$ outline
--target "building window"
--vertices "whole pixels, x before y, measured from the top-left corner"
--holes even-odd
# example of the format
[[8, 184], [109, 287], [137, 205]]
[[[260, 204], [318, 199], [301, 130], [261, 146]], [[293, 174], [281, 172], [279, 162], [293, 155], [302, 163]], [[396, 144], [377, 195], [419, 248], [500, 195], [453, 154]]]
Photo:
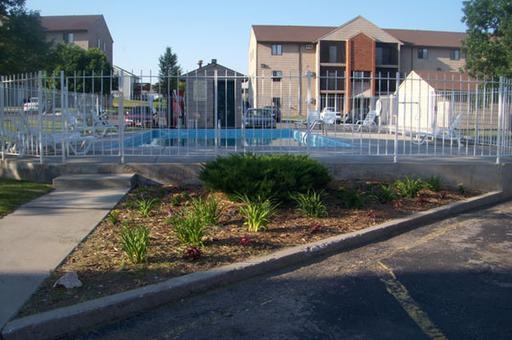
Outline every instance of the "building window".
[[279, 97], [272, 97], [272, 105], [277, 108], [281, 108], [281, 98]]
[[282, 71], [278, 71], [276, 70], [277, 71], [272, 71], [272, 79], [274, 82], [278, 82], [281, 81], [282, 77]]
[[428, 59], [429, 54], [429, 50], [426, 48], [419, 48], [418, 51], [418, 59]]
[[461, 52], [460, 49], [453, 49], [452, 51], [451, 49], [450, 58], [452, 60], [460, 60], [461, 56]]
[[280, 44], [274, 44], [273, 43], [272, 48], [271, 54], [274, 55], [282, 55], [282, 45]]
[[97, 48], [100, 49], [102, 48], [101, 39], [98, 39], [97, 42]]
[[74, 41], [74, 33], [69, 32], [65, 32], [64, 34], [63, 32], [63, 39], [66, 44], [73, 43]]

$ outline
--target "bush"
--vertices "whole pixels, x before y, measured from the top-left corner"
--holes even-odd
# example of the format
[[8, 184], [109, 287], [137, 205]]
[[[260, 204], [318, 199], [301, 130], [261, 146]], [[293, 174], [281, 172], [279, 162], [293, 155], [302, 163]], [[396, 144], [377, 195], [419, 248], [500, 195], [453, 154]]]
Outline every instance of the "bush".
[[435, 192], [439, 192], [441, 190], [442, 186], [442, 182], [440, 177], [438, 176], [432, 176], [424, 182], [426, 182], [426, 187], [431, 190]]
[[398, 197], [393, 186], [394, 185], [392, 185], [381, 184], [376, 187], [373, 187], [372, 194], [376, 199], [379, 203], [384, 204], [396, 200]]
[[142, 217], [147, 217], [151, 214], [150, 213], [153, 208], [158, 202], [159, 201], [155, 198], [144, 198], [137, 200], [137, 208], [139, 212]]
[[298, 206], [297, 210], [306, 216], [311, 217], [322, 217], [327, 216], [327, 210], [325, 205], [322, 199], [322, 193], [318, 193], [314, 191], [312, 191], [305, 194], [301, 193], [298, 193], [292, 196]]
[[364, 194], [353, 188], [348, 188], [342, 187], [338, 189], [337, 196], [341, 201], [342, 206], [347, 209], [360, 209], [364, 206], [365, 202], [365, 198]]
[[216, 191], [220, 191], [230, 195], [245, 195], [249, 197], [274, 198], [281, 202], [290, 200], [290, 193], [306, 193], [311, 190], [321, 190], [329, 183], [330, 177], [326, 167], [304, 155], [271, 155], [235, 154], [230, 156], [220, 157], [214, 161], [206, 163], [200, 171], [199, 178], [206, 188]]
[[249, 199], [246, 194], [239, 197], [244, 204], [238, 209], [245, 220], [243, 225], [247, 225], [249, 232], [257, 232], [263, 229], [265, 229], [274, 213], [275, 213], [277, 207], [270, 199], [258, 197], [257, 199], [253, 200]]
[[409, 198], [413, 198], [418, 196], [419, 192], [426, 186], [425, 182], [420, 179], [407, 177], [402, 180], [396, 180], [393, 185], [398, 195], [402, 197]]
[[196, 214], [194, 210], [186, 210], [170, 217], [167, 222], [172, 225], [180, 242], [185, 245], [191, 247], [199, 247], [203, 246], [203, 237], [205, 232], [206, 226], [203, 219], [201, 215]]
[[191, 203], [192, 208], [195, 214], [199, 216], [207, 226], [208, 225], [214, 226], [219, 224], [220, 212], [219, 205], [217, 200], [214, 196], [210, 196], [206, 199], [202, 199], [201, 197], [193, 199]]
[[127, 226], [123, 226], [121, 233], [121, 245], [123, 250], [126, 254], [131, 262], [135, 264], [138, 264], [146, 261], [149, 247], [149, 229], [145, 226], [131, 227]]

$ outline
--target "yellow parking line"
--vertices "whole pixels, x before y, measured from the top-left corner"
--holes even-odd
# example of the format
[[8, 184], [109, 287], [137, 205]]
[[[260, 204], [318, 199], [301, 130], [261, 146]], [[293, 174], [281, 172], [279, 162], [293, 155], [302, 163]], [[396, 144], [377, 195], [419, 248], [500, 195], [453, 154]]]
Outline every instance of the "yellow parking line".
[[377, 262], [380, 267], [379, 272], [383, 275], [379, 278], [385, 285], [387, 290], [397, 301], [410, 317], [422, 330], [426, 335], [432, 339], [437, 339], [441, 340], [447, 338], [442, 332], [430, 319], [425, 311], [424, 312], [415, 300], [411, 297], [406, 287], [401, 284], [394, 274], [392, 270], [380, 261]]

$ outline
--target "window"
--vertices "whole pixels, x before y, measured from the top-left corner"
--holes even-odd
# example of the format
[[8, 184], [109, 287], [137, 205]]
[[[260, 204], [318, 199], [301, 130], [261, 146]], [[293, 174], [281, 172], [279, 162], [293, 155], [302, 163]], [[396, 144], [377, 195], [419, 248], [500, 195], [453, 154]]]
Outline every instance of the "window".
[[272, 103], [274, 107], [279, 108], [281, 108], [281, 98], [279, 97], [273, 97], [272, 99]]
[[69, 32], [65, 32], [64, 34], [63, 32], [63, 38], [64, 42], [68, 44], [69, 43], [73, 43], [74, 41], [74, 33]]
[[97, 48], [100, 49], [102, 48], [101, 39], [98, 39], [97, 42]]
[[337, 46], [333, 45], [332, 45], [330, 46], [329, 47], [329, 58], [328, 56], [329, 63], [336, 63], [337, 61]]
[[274, 55], [282, 55], [282, 45], [280, 44], [274, 44], [273, 43], [272, 48], [271, 54]]
[[427, 48], [419, 48], [418, 51], [418, 59], [428, 59], [429, 51]]
[[272, 79], [274, 82], [278, 82], [281, 81], [282, 75], [282, 71], [275, 70], [277, 71], [272, 71]]
[[453, 49], [452, 51], [451, 49], [450, 58], [452, 60], [460, 60], [461, 56], [461, 52], [460, 49]]

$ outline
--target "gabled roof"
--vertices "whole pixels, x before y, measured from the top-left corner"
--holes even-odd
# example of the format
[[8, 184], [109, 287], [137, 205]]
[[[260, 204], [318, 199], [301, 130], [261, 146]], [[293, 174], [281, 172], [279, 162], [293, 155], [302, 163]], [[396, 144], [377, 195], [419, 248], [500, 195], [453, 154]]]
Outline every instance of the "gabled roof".
[[419, 46], [444, 47], [462, 47], [462, 42], [466, 38], [466, 33], [462, 32], [433, 31], [423, 30], [388, 29], [383, 30], [387, 32], [399, 40], [408, 45]]
[[437, 91], [474, 91], [476, 87], [480, 84], [480, 82], [471, 77], [466, 73], [443, 71], [412, 71], [406, 78], [412, 79], [416, 78], [416, 79], [420, 78], [430, 85], [434, 89]]
[[347, 40], [357, 35], [358, 34], [362, 33], [370, 37], [374, 40], [378, 42], [391, 43], [395, 43], [400, 44], [401, 42], [394, 37], [371, 22], [365, 18], [361, 16], [357, 16], [357, 17], [344, 24], [319, 38], [319, 40]]
[[252, 27], [257, 41], [262, 42], [315, 42], [322, 36], [332, 31], [335, 27], [309, 26], [290, 26], [268, 25], [253, 25]]
[[182, 76], [191, 76], [200, 75], [213, 69], [217, 69], [218, 71], [218, 76], [220, 77], [224, 76], [227, 71], [227, 76], [234, 77], [232, 76], [240, 77], [244, 77], [245, 75], [236, 71], [233, 70], [220, 64], [219, 64], [215, 61], [216, 62], [211, 62], [206, 65], [201, 67], [197, 69], [181, 75]]
[[42, 27], [48, 32], [76, 31], [88, 31], [92, 27], [99, 24], [103, 24], [106, 28], [111, 38], [112, 38], [109, 30], [103, 15], [71, 15], [67, 16], [40, 16]]

